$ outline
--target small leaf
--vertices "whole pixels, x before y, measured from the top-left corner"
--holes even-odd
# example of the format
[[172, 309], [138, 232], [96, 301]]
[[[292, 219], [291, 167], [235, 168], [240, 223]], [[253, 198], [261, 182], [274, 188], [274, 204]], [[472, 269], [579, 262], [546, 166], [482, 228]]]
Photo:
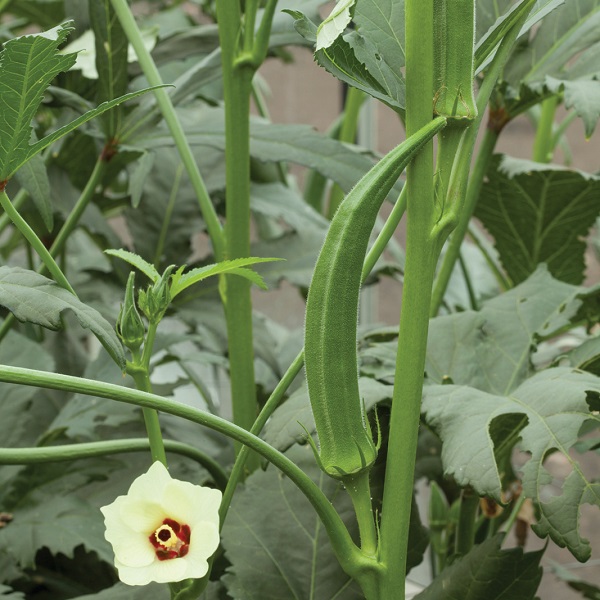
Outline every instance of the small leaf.
[[138, 255], [129, 251], [121, 249], [107, 249], [104, 253], [122, 259], [138, 269], [143, 273], [155, 284], [160, 279], [160, 275], [154, 266], [146, 261]]
[[155, 154], [152, 152], [144, 152], [140, 158], [129, 170], [130, 174], [128, 192], [131, 198], [131, 203], [133, 208], [137, 208], [140, 203], [144, 187], [144, 182], [150, 173], [154, 164]]
[[0, 53], [0, 180], [8, 179], [29, 157], [29, 143], [32, 132], [31, 123], [43, 98], [46, 88], [59, 73], [69, 70], [76, 60], [76, 54], [62, 55], [58, 54], [58, 48], [74, 28], [72, 22], [67, 22], [48, 31], [24, 36], [7, 41]]
[[469, 553], [455, 562], [440, 573], [429, 587], [413, 598], [417, 600], [480, 600], [484, 598], [492, 598], [496, 600], [533, 600], [542, 576], [540, 564], [544, 549], [535, 552], [525, 553], [519, 548], [501, 550], [503, 534], [499, 534], [493, 538], [473, 547]]
[[260, 276], [255, 272], [249, 269], [243, 268], [250, 265], [260, 263], [278, 261], [282, 259], [276, 258], [264, 258], [250, 257], [231, 260], [205, 266], [194, 269], [182, 275], [179, 271], [173, 275], [171, 286], [171, 297], [173, 298], [180, 293], [192, 285], [211, 276], [228, 273], [239, 275], [246, 278], [255, 283], [266, 290], [266, 285]]
[[98, 311], [82, 303], [78, 298], [49, 279], [34, 272], [16, 267], [1, 266], [0, 271], [0, 304], [6, 307], [21, 321], [35, 323], [52, 330], [58, 330], [62, 327], [61, 316], [64, 310], [72, 310], [83, 327], [92, 331], [121, 368], [125, 367], [125, 358], [123, 349], [112, 327]]

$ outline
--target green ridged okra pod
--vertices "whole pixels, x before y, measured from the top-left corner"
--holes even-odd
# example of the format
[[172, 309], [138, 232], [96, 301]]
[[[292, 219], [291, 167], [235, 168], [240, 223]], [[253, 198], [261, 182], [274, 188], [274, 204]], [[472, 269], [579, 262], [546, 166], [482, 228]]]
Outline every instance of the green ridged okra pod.
[[364, 176], [342, 202], [332, 221], [314, 271], [307, 302], [305, 333], [305, 366], [310, 400], [320, 444], [318, 460], [323, 471], [334, 478], [343, 479], [369, 469], [374, 462], [377, 454], [367, 422], [359, 392], [356, 344], [358, 305], [362, 267], [372, 229], [382, 203], [410, 160], [447, 123], [445, 118], [437, 118], [390, 152]]

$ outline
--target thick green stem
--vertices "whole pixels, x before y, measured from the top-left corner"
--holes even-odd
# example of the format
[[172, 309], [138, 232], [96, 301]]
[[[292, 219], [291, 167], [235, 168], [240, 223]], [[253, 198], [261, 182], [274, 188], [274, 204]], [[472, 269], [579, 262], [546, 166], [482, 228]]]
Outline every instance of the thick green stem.
[[[341, 129], [338, 137], [339, 141], [347, 143], [355, 143], [360, 110], [366, 97], [365, 93], [358, 89], [353, 87], [349, 87], [347, 92]], [[333, 184], [330, 195], [327, 218], [332, 219], [340, 204], [344, 198], [344, 192], [337, 184]]]
[[[0, 448], [0, 464], [11, 465], [35, 464], [76, 460], [100, 456], [147, 451], [150, 447], [149, 441], [144, 438], [136, 438], [71, 444], [56, 446], [47, 446], [31, 448]], [[227, 475], [218, 462], [203, 452], [192, 446], [181, 442], [170, 440], [164, 440], [165, 450], [194, 460], [208, 471], [219, 489], [224, 489], [227, 484]]]
[[547, 163], [551, 162], [554, 152], [554, 138], [553, 134], [554, 120], [559, 101], [559, 96], [551, 96], [543, 101], [540, 119], [538, 123], [533, 149], [533, 161], [541, 163]]
[[13, 206], [4, 190], [0, 192], [0, 205], [30, 245], [36, 252], [56, 282], [62, 287], [66, 289], [74, 295], [76, 294], [56, 262], [50, 253], [36, 234]]
[[529, 13], [527, 10], [504, 37], [485, 76], [477, 97], [478, 117], [463, 137], [455, 163], [454, 173], [450, 185], [456, 189], [450, 192], [456, 198], [464, 197], [464, 202], [457, 203], [456, 209], [438, 224], [440, 242], [443, 242], [449, 230], [454, 230], [435, 284], [431, 305], [430, 316], [435, 316], [439, 311], [452, 272], [459, 255], [461, 245], [477, 202], [487, 167], [502, 127], [487, 128], [470, 180], [469, 176], [472, 154], [482, 118], [497, 81], [510, 54], [518, 34]]
[[320, 489], [304, 472], [285, 456], [261, 439], [224, 419], [195, 408], [183, 404], [170, 401], [149, 393], [112, 384], [60, 374], [0, 365], [0, 381], [10, 383], [52, 389], [110, 399], [171, 414], [210, 428], [248, 446], [286, 474], [303, 493], [315, 509], [329, 536], [334, 550], [342, 567], [349, 572], [362, 568], [373, 568], [372, 562], [363, 557], [351, 538], [342, 520], [329, 500]]
[[[433, 150], [430, 142], [407, 168], [407, 239], [406, 262], [399, 332], [399, 341], [391, 415], [380, 533], [380, 559], [386, 569], [381, 584], [381, 599], [404, 600], [408, 538], [413, 489], [414, 472], [429, 316], [428, 309], [435, 264], [434, 248], [435, 242], [431, 235], [434, 220], [433, 181]], [[406, 0], [406, 79], [407, 83], [406, 114], [407, 138], [432, 120], [434, 56], [434, 0]]]
[[[179, 152], [197, 197], [202, 215], [207, 227], [208, 233], [212, 243], [215, 256], [219, 262], [224, 259], [224, 241], [222, 228], [217, 215], [206, 188], [190, 146], [169, 95], [163, 87], [154, 90], [157, 103], [168, 126], [176, 146]], [[155, 86], [164, 84], [149, 52], [144, 45], [143, 39], [128, 5], [126, 0], [111, 0], [113, 7], [129, 41], [135, 50], [140, 66], [150, 85]]]

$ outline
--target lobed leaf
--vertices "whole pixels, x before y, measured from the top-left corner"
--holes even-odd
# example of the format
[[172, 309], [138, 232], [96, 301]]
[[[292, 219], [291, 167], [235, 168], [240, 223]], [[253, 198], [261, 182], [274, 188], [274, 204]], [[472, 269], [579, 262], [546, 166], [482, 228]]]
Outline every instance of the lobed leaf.
[[[519, 433], [521, 440], [520, 447], [532, 456], [522, 469], [523, 493], [536, 502], [539, 510], [539, 521], [532, 529], [542, 537], [550, 536], [560, 547], [567, 547], [578, 560], [586, 561], [591, 552], [589, 542], [580, 535], [580, 506], [585, 503], [600, 505], [600, 483], [591, 482], [568, 452], [577, 441], [579, 432], [584, 422], [594, 420], [600, 423], [599, 415], [591, 413], [586, 400], [588, 391], [600, 391], [600, 378], [588, 373], [559, 367], [545, 370], [534, 375], [509, 394], [505, 395], [490, 394], [468, 386], [446, 385], [426, 386], [424, 390], [423, 411], [427, 421], [438, 433], [442, 440], [442, 459], [446, 474], [453, 476], [460, 486], [471, 486], [481, 495], [488, 495], [501, 502], [502, 484], [494, 456], [494, 444], [490, 432], [493, 422], [504, 415], [523, 415], [527, 419]], [[563, 484], [561, 494], [547, 499], [544, 488], [553, 478], [544, 467], [543, 462], [552, 452], [559, 452], [570, 464], [572, 471]]]
[[1, 266], [0, 271], [0, 304], [12, 312], [19, 321], [35, 323], [49, 329], [56, 330], [62, 328], [61, 315], [66, 310], [73, 311], [81, 325], [93, 332], [118, 365], [124, 369], [125, 359], [123, 349], [112, 327], [99, 312], [83, 303], [75, 296], [49, 279], [34, 272], [17, 267]]
[[160, 279], [160, 275], [154, 266], [135, 253], [122, 249], [110, 249], [103, 251], [108, 255], [117, 257], [127, 262], [142, 272], [155, 284]]
[[352, 13], [356, 0], [338, 0], [331, 12], [322, 22], [317, 29], [316, 36], [316, 51], [326, 48], [332, 45], [335, 41], [346, 29], [349, 25], [352, 19]]
[[545, 549], [534, 552], [524, 553], [521, 548], [506, 550], [501, 549], [503, 534], [499, 534], [472, 548], [468, 554], [460, 558], [450, 566], [443, 570], [425, 590], [413, 598], [417, 600], [479, 600], [483, 598], [492, 598], [496, 600], [532, 600], [543, 576], [540, 561]]
[[580, 284], [584, 277], [586, 244], [584, 240], [595, 222], [598, 212], [598, 198], [600, 194], [600, 178], [554, 165], [539, 164], [503, 156], [493, 160], [487, 173], [487, 182], [483, 185], [475, 213], [495, 239], [495, 245], [505, 270], [514, 283], [521, 283], [536, 270], [538, 264], [544, 262], [554, 277], [572, 284]]

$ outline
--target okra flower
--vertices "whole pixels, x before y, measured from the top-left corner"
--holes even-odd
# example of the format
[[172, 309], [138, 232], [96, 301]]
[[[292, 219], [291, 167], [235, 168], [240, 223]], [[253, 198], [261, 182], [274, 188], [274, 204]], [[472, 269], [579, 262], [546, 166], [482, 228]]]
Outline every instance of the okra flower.
[[126, 495], [117, 497], [113, 503], [101, 508], [105, 521], [105, 537], [112, 546], [115, 556], [115, 564], [121, 581], [129, 585], [145, 585], [151, 582], [165, 583], [181, 581], [185, 579], [203, 577], [208, 571], [208, 559], [217, 549], [219, 542], [219, 520], [218, 511], [222, 496], [220, 491], [173, 479], [161, 462], [155, 462], [146, 473], [135, 479]]

